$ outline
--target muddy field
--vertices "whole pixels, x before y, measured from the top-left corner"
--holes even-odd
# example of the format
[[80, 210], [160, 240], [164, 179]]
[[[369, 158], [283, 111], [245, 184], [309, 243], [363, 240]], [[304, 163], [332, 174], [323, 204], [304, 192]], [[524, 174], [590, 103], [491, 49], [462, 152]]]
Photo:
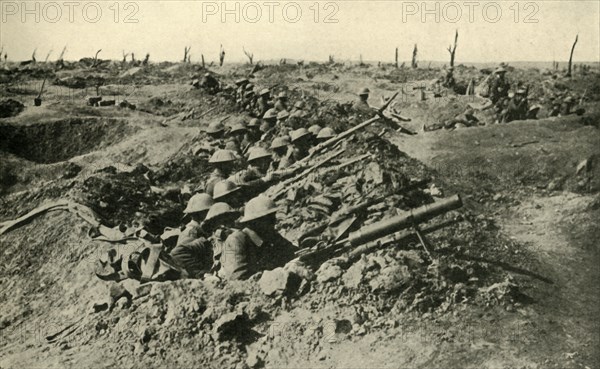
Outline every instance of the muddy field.
[[[312, 113], [308, 122], [335, 127], [339, 132], [371, 117], [354, 116], [349, 105], [363, 85], [371, 90], [370, 104], [376, 106], [401, 89], [393, 108], [412, 120], [403, 124], [417, 135], [405, 135], [380, 122], [349, 138], [338, 163], [366, 153], [370, 159], [333, 173], [310, 175], [293, 193], [278, 199], [278, 230], [294, 242], [302, 231], [328, 218], [334, 210], [380, 196], [386, 198], [361, 218], [364, 225], [458, 194], [464, 206], [424, 225], [434, 252], [429, 256], [410, 229], [398, 240], [356, 258], [348, 254], [310, 266], [285, 268], [303, 281], [286, 296], [267, 297], [260, 274], [236, 283], [210, 279], [141, 284], [131, 280], [120, 283], [100, 281], [94, 274], [94, 262], [113, 245], [90, 238], [90, 225], [72, 212], [50, 211], [0, 236], [0, 368], [99, 367], [176, 367], [296, 368], [403, 367], [536, 368], [598, 368], [600, 364], [599, 268], [600, 206], [600, 72], [596, 69], [566, 79], [557, 71], [509, 70], [509, 79], [531, 85], [530, 102], [541, 105], [539, 119], [492, 125], [487, 111], [477, 113], [481, 126], [425, 132], [422, 127], [448, 120], [482, 99], [448, 90], [435, 99], [431, 85], [441, 70], [311, 63], [304, 66], [290, 65], [268, 66], [254, 74], [253, 84], [289, 93], [292, 101], [303, 99]], [[235, 122], [246, 116], [226, 94], [211, 95], [189, 85], [204, 70], [198, 65], [163, 63], [136, 69], [115, 62], [93, 71], [75, 62], [58, 71], [40, 64], [32, 67], [7, 66], [0, 72], [0, 100], [12, 100], [0, 121], [0, 222], [7, 222], [51, 201], [70, 200], [91, 208], [108, 227], [143, 228], [156, 235], [166, 227], [179, 227], [184, 204], [179, 189], [197, 187], [210, 171], [206, 158], [193, 152], [205, 139], [201, 129], [216, 121]], [[585, 114], [549, 118], [548, 97], [567, 91], [580, 97]], [[213, 72], [226, 84], [250, 72], [250, 65], [228, 65]], [[458, 66], [455, 78], [461, 85], [486, 76], [474, 67]], [[85, 99], [98, 93], [116, 105], [89, 107]], [[45, 78], [47, 85], [41, 107], [32, 104]], [[423, 101], [419, 88], [427, 92]]]

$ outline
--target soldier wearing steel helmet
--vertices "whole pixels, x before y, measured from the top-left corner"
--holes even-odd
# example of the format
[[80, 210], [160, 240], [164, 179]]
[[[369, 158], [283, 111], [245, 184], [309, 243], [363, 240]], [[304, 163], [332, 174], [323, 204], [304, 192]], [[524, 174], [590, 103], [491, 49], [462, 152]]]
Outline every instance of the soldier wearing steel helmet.
[[259, 96], [256, 103], [256, 113], [258, 117], [263, 118], [266, 112], [274, 107], [273, 104], [270, 99], [270, 90], [265, 88], [259, 91]]
[[208, 213], [210, 208], [213, 204], [213, 200], [211, 196], [202, 192], [191, 197], [184, 212], [191, 219], [179, 236], [176, 246], [171, 250], [170, 255], [185, 269], [189, 276], [194, 277], [199, 277], [210, 270], [212, 266], [212, 246], [207, 239], [208, 234], [203, 229], [202, 225]]
[[233, 151], [239, 154], [243, 153], [241, 149], [247, 140], [248, 140], [247, 135], [248, 130], [246, 121], [242, 119], [236, 123], [230, 126], [229, 130], [227, 134], [228, 138], [228, 143], [231, 142], [227, 147], [227, 143], [225, 148]]
[[520, 86], [512, 97], [511, 97], [506, 110], [503, 115], [502, 123], [503, 122], [507, 123], [516, 120], [523, 120], [527, 119], [528, 107], [527, 93], [527, 89]]
[[225, 127], [222, 122], [217, 121], [209, 124], [205, 131], [207, 135], [207, 140], [209, 145], [214, 148], [220, 148], [223, 144], [222, 140], [225, 134]]
[[243, 188], [243, 195], [246, 199], [251, 197], [266, 190], [278, 176], [276, 173], [270, 173], [269, 170], [273, 153], [262, 147], [253, 147], [249, 149], [249, 155], [247, 161], [249, 166], [245, 169], [236, 173], [228, 179], [237, 185]]
[[221, 258], [222, 254], [224, 241], [234, 232], [238, 229], [235, 228], [235, 220], [240, 217], [240, 212], [224, 202], [217, 202], [212, 205], [207, 214], [206, 219], [203, 224], [203, 228], [210, 234], [209, 239], [212, 245], [212, 266], [211, 271], [216, 271], [220, 269]]
[[210, 175], [205, 184], [205, 188], [204, 189], [206, 193], [212, 196], [213, 195], [214, 185], [218, 182], [226, 179], [230, 176], [233, 171], [235, 167], [236, 162], [238, 159], [235, 154], [235, 153], [229, 150], [218, 150], [210, 158], [209, 163], [213, 166], [214, 170]]
[[294, 245], [275, 230], [276, 216], [277, 209], [273, 201], [264, 195], [261, 195], [252, 199], [245, 205], [243, 218], [239, 221], [245, 228], [241, 230], [237, 230], [227, 237], [223, 245], [222, 254], [220, 258], [221, 266], [218, 275], [223, 278], [231, 280], [239, 280], [246, 279], [261, 270], [270, 270], [283, 265], [294, 258], [294, 254], [297, 249]]
[[369, 89], [365, 87], [358, 91], [358, 96], [359, 98], [353, 105], [355, 109], [356, 110], [360, 112], [365, 112], [372, 113], [372, 109], [368, 103], [368, 99], [370, 94], [370, 90]]
[[279, 112], [288, 110], [288, 97], [286, 93], [284, 92], [280, 92], [277, 96], [276, 100], [274, 104], [274, 108]]
[[326, 127], [319, 131], [319, 132], [316, 137], [319, 144], [320, 143], [324, 142], [336, 136], [337, 135], [335, 131], [331, 128], [330, 127]]
[[510, 84], [506, 78], [506, 69], [503, 67], [498, 67], [494, 72], [494, 77], [491, 83], [490, 88], [489, 97], [493, 104], [496, 104], [500, 101], [507, 98], [510, 88]]
[[245, 86], [249, 84], [249, 80], [246, 78], [241, 78], [235, 81], [236, 87], [236, 102], [241, 105], [241, 102], [244, 96], [245, 90]]
[[277, 128], [277, 113], [274, 108], [270, 109], [264, 114], [260, 128], [260, 130], [262, 133], [260, 141], [264, 143], [268, 143], [275, 137]]
[[226, 203], [234, 208], [238, 208], [243, 207], [244, 200], [241, 195], [241, 188], [233, 182], [229, 180], [223, 180], [215, 184], [213, 192], [213, 200], [217, 202], [222, 202]]
[[204, 89], [210, 94], [215, 94], [220, 91], [220, 84], [218, 80], [212, 75], [209, 73], [205, 73], [200, 83], [200, 87]]
[[272, 142], [270, 147], [273, 152], [271, 164], [270, 171], [284, 170], [290, 167], [294, 163], [290, 159], [291, 152], [293, 151], [293, 147], [291, 147], [291, 142], [289, 136], [285, 135], [274, 138]]
[[309, 151], [312, 146], [311, 142], [312, 136], [309, 131], [305, 128], [300, 128], [295, 130], [290, 133], [291, 141], [293, 148], [292, 154], [290, 159], [296, 162], [300, 160], [309, 155]]
[[295, 103], [293, 108], [290, 113], [290, 116], [293, 117], [306, 118], [309, 114], [309, 113], [306, 109], [306, 103], [303, 101], [299, 101]]

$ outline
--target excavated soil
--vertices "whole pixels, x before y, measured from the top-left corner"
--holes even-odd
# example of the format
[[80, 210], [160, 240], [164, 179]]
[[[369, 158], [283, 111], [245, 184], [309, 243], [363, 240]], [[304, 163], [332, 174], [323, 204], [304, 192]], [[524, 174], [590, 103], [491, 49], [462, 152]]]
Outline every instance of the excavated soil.
[[[545, 259], [510, 219], [537, 215], [526, 200], [533, 195], [543, 197], [564, 188], [597, 194], [597, 128], [567, 119], [547, 123], [481, 127], [453, 132], [422, 133], [407, 139], [384, 125], [376, 124], [347, 140], [344, 153], [333, 165], [368, 152], [371, 158], [338, 171], [320, 170], [302, 179], [279, 199], [278, 228], [291, 241], [341, 208], [379, 197], [384, 201], [358, 214], [361, 224], [372, 223], [456, 193], [463, 195], [465, 207], [430, 221], [424, 229], [439, 228], [427, 235], [436, 252], [429, 256], [410, 229], [402, 239], [354, 259], [347, 253], [310, 265], [289, 264], [284, 270], [299, 277], [282, 297], [265, 296], [260, 273], [246, 281], [186, 280], [142, 285], [132, 280], [121, 284], [99, 281], [93, 274], [93, 262], [113, 245], [89, 239], [89, 225], [69, 212], [50, 212], [0, 237], [1, 320], [0, 367], [143, 367], [184, 366], [253, 368], [266, 367], [593, 367], [597, 361], [593, 338], [586, 328], [596, 315], [590, 311], [580, 316], [584, 323], [574, 323], [540, 303], [570, 306], [569, 295], [586, 294], [585, 285], [564, 283], [569, 272], [581, 266], [582, 251], [572, 255], [567, 267], [555, 269], [562, 254]], [[158, 235], [165, 226], [178, 226], [185, 201], [179, 189], [198, 186], [210, 170], [205, 158], [189, 155], [190, 143], [204, 140], [196, 130], [236, 110], [229, 97], [159, 85], [171, 76], [183, 83], [199, 71], [192, 67], [154, 66], [126, 77], [145, 86], [138, 97], [143, 111], [102, 110], [103, 117], [73, 117], [27, 125], [25, 118], [0, 126], [0, 148], [12, 162], [68, 172], [44, 177], [44, 183], [21, 181], [21, 175], [12, 176], [2, 199], [1, 221], [23, 214], [50, 199], [69, 198], [91, 207], [108, 226], [141, 226]], [[433, 77], [438, 71], [373, 70], [336, 65], [310, 67], [297, 73], [294, 66], [269, 67], [256, 73], [259, 86], [289, 82], [288, 92], [294, 99], [303, 98], [315, 113], [307, 123], [326, 123], [341, 131], [363, 120], [344, 100], [361, 85], [380, 79], [373, 87], [375, 106], [380, 96], [389, 96], [402, 82]], [[417, 129], [428, 116], [440, 119], [445, 107], [415, 100], [403, 102], [407, 112], [426, 109], [410, 125]], [[543, 331], [558, 337], [573, 328], [584, 346], [578, 347], [562, 337], [548, 341], [561, 352], [535, 348]], [[556, 212], [559, 218], [533, 231], [566, 233], [557, 227], [568, 214], [559, 213], [560, 199], [543, 213], [543, 219]], [[571, 220], [589, 224], [598, 207], [567, 199], [580, 215]], [[562, 290], [576, 289], [557, 300], [545, 301], [557, 279]], [[231, 79], [246, 74], [248, 66], [222, 72]], [[557, 146], [552, 156], [539, 148], [536, 140]], [[164, 120], [164, 116], [194, 108], [190, 116]], [[123, 72], [112, 65], [102, 72], [110, 79]], [[583, 225], [575, 228], [585, 236], [597, 231]], [[563, 178], [561, 186], [541, 186], [555, 178]], [[537, 163], [534, 173], [522, 169], [523, 164]], [[576, 301], [587, 309], [594, 298]], [[463, 164], [477, 172], [452, 170]], [[547, 321], [555, 317], [560, 320], [560, 328]], [[75, 160], [82, 170], [65, 166]], [[469, 69], [460, 71], [467, 77], [477, 72]], [[448, 110], [460, 112], [464, 102]], [[83, 72], [73, 69], [72, 75], [85, 77]], [[509, 154], [518, 150], [520, 162]], [[565, 159], [574, 150], [579, 156]], [[590, 160], [578, 171], [579, 162]], [[495, 159], [501, 167], [489, 165]]]

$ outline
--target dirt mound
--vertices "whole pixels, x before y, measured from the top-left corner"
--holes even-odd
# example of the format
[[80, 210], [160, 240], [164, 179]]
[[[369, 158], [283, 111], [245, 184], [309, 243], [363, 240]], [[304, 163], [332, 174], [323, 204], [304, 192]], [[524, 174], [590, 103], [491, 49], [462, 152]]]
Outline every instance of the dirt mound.
[[132, 127], [127, 125], [126, 122], [115, 119], [71, 118], [30, 125], [0, 125], [0, 150], [9, 152], [34, 162], [41, 163], [53, 163], [63, 161], [79, 155], [85, 154], [112, 144], [135, 131]]

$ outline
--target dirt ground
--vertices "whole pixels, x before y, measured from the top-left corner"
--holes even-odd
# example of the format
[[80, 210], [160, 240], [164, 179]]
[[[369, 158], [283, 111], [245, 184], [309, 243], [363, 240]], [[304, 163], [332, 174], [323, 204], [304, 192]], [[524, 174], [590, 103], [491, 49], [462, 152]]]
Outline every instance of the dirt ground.
[[[476, 225], [489, 228], [460, 255], [507, 279], [478, 287], [492, 295], [499, 289], [519, 287], [510, 304], [487, 302], [466, 295], [448, 307], [415, 312], [385, 305], [403, 298], [402, 293], [380, 302], [380, 295], [351, 293], [334, 285], [322, 284], [316, 291], [288, 305], [262, 296], [243, 301], [245, 294], [260, 294], [254, 281], [223, 286], [197, 281], [181, 281], [150, 286], [150, 293], [112, 311], [93, 312], [93, 305], [106, 301], [110, 285], [93, 276], [93, 263], [110, 246], [89, 239], [87, 223], [67, 212], [50, 212], [0, 237], [0, 368], [125, 367], [230, 367], [305, 368], [600, 368], [600, 179], [600, 135], [598, 131], [598, 100], [588, 103], [586, 117], [573, 116], [423, 133], [421, 127], [432, 117], [465, 105], [459, 96], [443, 103], [419, 102], [416, 95], [405, 98], [398, 106], [413, 120], [405, 125], [419, 132], [413, 137], [390, 131], [384, 136], [403, 152], [426, 165], [443, 194], [461, 193], [467, 215], [477, 219]], [[140, 163], [153, 169], [173, 185], [185, 185], [189, 167], [205, 164], [177, 162], [177, 155], [187, 150], [200, 128], [231, 113], [227, 105], [188, 86], [191, 71], [184, 68], [164, 68], [139, 84], [134, 101], [141, 109], [133, 110], [112, 107], [94, 108], [85, 106], [82, 99], [64, 99], [56, 89], [48, 91], [43, 107], [32, 107], [33, 94], [3, 90], [1, 94], [23, 100], [26, 109], [18, 116], [0, 120], [0, 205], [0, 222], [12, 219], [49, 200], [80, 196], [81, 184], [95, 177], [127, 187], [130, 177], [113, 175], [109, 168], [132, 174]], [[322, 101], [347, 102], [362, 85], [371, 87], [373, 106], [398, 89], [403, 81], [435, 79], [435, 71], [399, 76], [392, 71], [375, 72], [353, 68], [316, 68], [290, 76], [294, 67], [258, 76], [264, 86], [290, 80], [297, 93], [313, 94]], [[258, 336], [243, 342], [217, 342], [202, 328], [223, 301], [242, 299], [236, 306], [250, 316], [257, 310], [253, 330]], [[118, 198], [115, 213], [133, 216], [136, 208], [157, 208], [159, 197], [136, 194], [133, 186], [129, 198]], [[202, 113], [219, 106], [207, 115], [184, 120], [165, 118], [193, 108]], [[448, 247], [445, 232], [431, 238], [442, 249]], [[221, 72], [230, 80], [244, 72], [233, 67]], [[584, 89], [592, 78], [573, 81], [571, 89]], [[49, 343], [48, 337], [58, 332], [59, 339]]]

